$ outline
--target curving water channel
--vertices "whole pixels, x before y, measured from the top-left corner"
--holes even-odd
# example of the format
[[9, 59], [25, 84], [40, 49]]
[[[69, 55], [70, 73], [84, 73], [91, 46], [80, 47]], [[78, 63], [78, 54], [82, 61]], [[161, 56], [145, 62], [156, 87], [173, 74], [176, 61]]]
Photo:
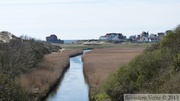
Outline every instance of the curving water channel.
[[[85, 80], [83, 72], [83, 64], [81, 59], [82, 55], [81, 55], [74, 57], [70, 58], [70, 67], [65, 74], [62, 80], [59, 84], [59, 85], [53, 93], [52, 91], [52, 95], [51, 93], [46, 100], [47, 101], [89, 101], [89, 92], [88, 85]], [[84, 53], [91, 51], [89, 50], [84, 50]]]

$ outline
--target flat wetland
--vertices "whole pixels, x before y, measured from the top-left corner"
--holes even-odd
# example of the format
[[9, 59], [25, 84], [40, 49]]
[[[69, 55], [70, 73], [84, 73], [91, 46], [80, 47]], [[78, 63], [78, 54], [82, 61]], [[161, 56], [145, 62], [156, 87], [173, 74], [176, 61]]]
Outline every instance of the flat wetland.
[[78, 48], [83, 49], [90, 49], [105, 48], [113, 48], [117, 47], [126, 48], [139, 48], [137, 47], [146, 48], [147, 46], [151, 46], [152, 43], [133, 43], [126, 42], [122, 43], [118, 43], [116, 44], [110, 43], [99, 44], [93, 45], [89, 45], [77, 44], [55, 44], [59, 46], [60, 45], [62, 48], [67, 49], [80, 49]]
[[100, 86], [108, 77], [111, 74], [121, 65], [126, 64], [129, 62], [136, 56], [143, 52], [143, 51], [146, 47], [151, 46], [152, 43], [132, 43], [127, 42], [123, 43], [115, 44], [111, 43], [107, 43], [95, 45], [91, 45], [75, 44], [65, 44], [59, 45], [64, 49], [92, 49], [92, 51], [87, 53], [82, 57], [83, 59], [84, 74], [87, 81], [89, 85], [89, 90], [90, 96], [92, 96], [96, 94], [100, 88]]
[[57, 53], [52, 53], [44, 56], [44, 57], [38, 65], [36, 65], [40, 68], [34, 69], [33, 69], [28, 73], [21, 76], [19, 80], [22, 86], [31, 94], [38, 93], [39, 98], [40, 97], [44, 97], [50, 89], [54, 88], [53, 87], [56, 83], [60, 79], [62, 75], [64, 70], [66, 69], [69, 64], [69, 57], [76, 55], [82, 52], [81, 48], [82, 49], [92, 49], [92, 51], [87, 53], [88, 54], [83, 55], [82, 60], [83, 58], [83, 63], [84, 71], [83, 69], [84, 74], [89, 86], [89, 90], [90, 96], [98, 90], [103, 81], [107, 79], [108, 76], [116, 70], [120, 65], [128, 63], [129, 61], [137, 55], [141, 53], [145, 48], [146, 47], [152, 45], [149, 43], [129, 43], [117, 44], [105, 43], [107, 44], [93, 45], [73, 44], [56, 44], [61, 46], [62, 48], [61, 52]]
[[109, 75], [115, 71], [119, 66], [127, 63], [134, 58], [134, 57], [143, 52], [144, 48], [139, 47], [133, 48], [117, 47], [113, 47], [115, 48], [108, 48], [94, 49], [90, 52], [84, 55], [83, 58], [84, 73], [87, 81], [89, 85], [90, 92], [90, 96], [94, 95], [100, 88], [99, 88], [102, 83], [107, 79]]

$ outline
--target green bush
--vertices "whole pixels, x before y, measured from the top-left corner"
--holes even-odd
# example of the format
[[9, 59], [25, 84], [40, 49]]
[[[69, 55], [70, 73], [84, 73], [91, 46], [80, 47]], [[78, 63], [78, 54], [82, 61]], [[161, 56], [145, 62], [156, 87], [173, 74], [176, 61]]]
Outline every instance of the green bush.
[[125, 66], [121, 66], [115, 73], [111, 75], [103, 86], [103, 88], [107, 95], [111, 97], [110, 98], [114, 100], [115, 101], [122, 100], [123, 98], [123, 94], [126, 93], [133, 91], [134, 88], [129, 85], [130, 83], [130, 76], [129, 76], [130, 74], [129, 69], [127, 65], [123, 65]]
[[171, 30], [166, 33], [168, 35], [164, 37], [160, 45], [162, 49], [163, 47], [170, 48], [172, 51], [172, 53], [176, 53], [174, 54], [179, 53], [180, 53], [180, 25], [179, 25], [173, 30]]
[[167, 36], [163, 38], [162, 42], [153, 45], [145, 50], [144, 53], [138, 56], [129, 63], [129, 64], [121, 66], [115, 73], [111, 75], [108, 79], [103, 85], [103, 89], [108, 96], [113, 100], [111, 101], [122, 101], [123, 99], [123, 94], [134, 93], [144, 93], [142, 92], [149, 93], [169, 93], [174, 92], [179, 93], [178, 88], [179, 90], [179, 82], [180, 78], [179, 74], [180, 62], [180, 24], [176, 29], [168, 31], [167, 32]]
[[17, 84], [16, 85], [15, 81], [8, 76], [4, 74], [0, 73], [0, 101], [29, 101], [29, 99], [26, 92]]
[[110, 100], [108, 95], [104, 93], [102, 93], [95, 96], [95, 97], [90, 99], [90, 101], [106, 101], [104, 100], [109, 101]]
[[[149, 86], [148, 81], [149, 81], [153, 78], [155, 78], [162, 68], [163, 69], [164, 69], [170, 66], [172, 61], [171, 52], [168, 50], [156, 50], [152, 52], [146, 52], [143, 54], [138, 56], [127, 65], [121, 66], [114, 74], [109, 77], [107, 81], [104, 85], [104, 88], [103, 88], [107, 95], [109, 95], [113, 101], [118, 101], [123, 100], [123, 94], [129, 93], [133, 93], [138, 92], [142, 89], [149, 91], [148, 89], [145, 89]], [[152, 91], [155, 92], [157, 91]]]
[[160, 49], [160, 43], [158, 42], [159, 43], [154, 43], [150, 46], [145, 49], [145, 51], [149, 52], [153, 52], [152, 51]]
[[176, 54], [174, 57], [173, 63], [174, 69], [175, 71], [179, 71], [180, 67], [180, 54]]

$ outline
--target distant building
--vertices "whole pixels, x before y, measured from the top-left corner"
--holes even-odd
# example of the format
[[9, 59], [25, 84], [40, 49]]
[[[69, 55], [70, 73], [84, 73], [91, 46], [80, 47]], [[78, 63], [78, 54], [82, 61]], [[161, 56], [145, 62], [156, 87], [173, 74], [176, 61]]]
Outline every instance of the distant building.
[[129, 37], [129, 41], [132, 42], [136, 42], [137, 41], [136, 36], [137, 35], [133, 35]]
[[100, 36], [99, 39], [100, 40], [106, 41], [110, 41], [123, 42], [127, 40], [126, 36], [123, 36], [122, 33], [108, 33], [104, 36]]
[[137, 41], [140, 42], [149, 42], [149, 33], [148, 32], [144, 32], [144, 31], [139, 35], [137, 37]]
[[149, 41], [152, 42], [158, 42], [159, 40], [157, 35], [155, 34], [150, 34]]
[[137, 35], [132, 35], [127, 39], [125, 35], [124, 37], [122, 33], [107, 33], [106, 35], [102, 36], [99, 37], [99, 40], [113, 42], [115, 43], [118, 42], [116, 43], [121, 42], [126, 42], [128, 40], [130, 42], [157, 42], [161, 41], [164, 36], [168, 34], [167, 33], [170, 33], [169, 29], [166, 33], [161, 32], [160, 32], [156, 34], [150, 34], [150, 36], [148, 30], [147, 32], [143, 31], [141, 34]]
[[57, 36], [53, 34], [54, 35], [51, 35], [47, 37], [46, 36], [46, 41], [50, 43], [64, 43], [64, 41], [57, 38]]

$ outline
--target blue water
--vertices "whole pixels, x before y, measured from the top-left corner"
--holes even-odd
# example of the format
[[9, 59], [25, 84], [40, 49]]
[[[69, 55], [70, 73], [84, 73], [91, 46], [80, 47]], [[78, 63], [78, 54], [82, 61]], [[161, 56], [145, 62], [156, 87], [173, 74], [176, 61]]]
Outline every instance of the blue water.
[[76, 41], [78, 40], [64, 40], [64, 44], [71, 44]]
[[[66, 73], [65, 74], [60, 84], [55, 93], [51, 94], [47, 99], [46, 101], [89, 101], [89, 94], [88, 96], [89, 91], [87, 83], [86, 84], [83, 72], [83, 67], [82, 63], [83, 64], [81, 59], [82, 55], [78, 56], [75, 57], [71, 58], [70, 59], [70, 67]], [[88, 52], [90, 50], [84, 50], [84, 53]]]

